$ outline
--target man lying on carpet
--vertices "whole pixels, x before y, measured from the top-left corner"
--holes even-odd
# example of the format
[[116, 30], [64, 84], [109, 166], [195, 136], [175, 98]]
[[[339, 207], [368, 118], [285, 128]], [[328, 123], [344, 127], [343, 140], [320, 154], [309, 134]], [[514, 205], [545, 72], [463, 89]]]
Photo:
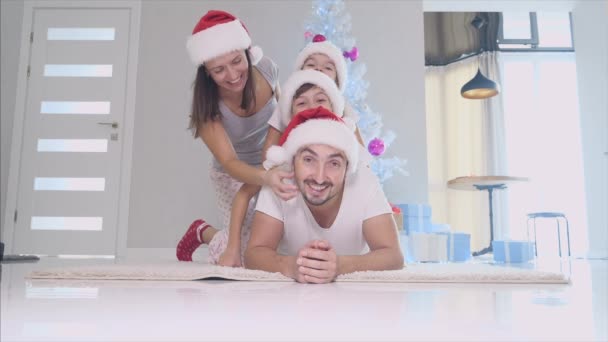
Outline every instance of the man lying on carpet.
[[278, 146], [273, 146], [268, 150], [265, 168], [285, 164], [292, 165], [295, 173], [295, 182], [301, 193], [291, 200], [283, 201], [274, 194], [271, 189], [264, 187], [260, 192], [251, 228], [251, 235], [245, 255], [245, 266], [249, 268], [281, 273], [303, 283], [331, 283], [338, 275], [357, 271], [399, 269], [403, 267], [403, 256], [400, 250], [397, 231], [391, 208], [386, 199], [377, 178], [368, 167], [358, 165], [358, 144], [354, 134], [340, 118], [325, 108], [320, 107], [299, 112], [292, 120], [284, 132]]

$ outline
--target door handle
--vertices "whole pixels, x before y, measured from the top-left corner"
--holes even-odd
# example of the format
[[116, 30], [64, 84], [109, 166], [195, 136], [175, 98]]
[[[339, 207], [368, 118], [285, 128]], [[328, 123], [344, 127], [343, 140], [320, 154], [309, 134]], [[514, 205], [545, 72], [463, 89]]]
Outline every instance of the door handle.
[[118, 122], [99, 122], [96, 124], [102, 125], [106, 125], [110, 126], [115, 129], [118, 128]]

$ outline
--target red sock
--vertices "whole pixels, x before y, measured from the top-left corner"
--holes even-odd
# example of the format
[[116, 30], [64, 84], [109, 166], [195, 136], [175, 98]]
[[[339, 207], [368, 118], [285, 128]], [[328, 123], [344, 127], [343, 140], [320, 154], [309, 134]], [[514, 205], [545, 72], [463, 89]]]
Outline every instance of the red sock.
[[201, 219], [196, 219], [190, 226], [178, 244], [176, 250], [176, 256], [179, 261], [192, 261], [192, 256], [194, 252], [203, 242], [202, 238], [204, 230], [210, 227], [205, 221]]

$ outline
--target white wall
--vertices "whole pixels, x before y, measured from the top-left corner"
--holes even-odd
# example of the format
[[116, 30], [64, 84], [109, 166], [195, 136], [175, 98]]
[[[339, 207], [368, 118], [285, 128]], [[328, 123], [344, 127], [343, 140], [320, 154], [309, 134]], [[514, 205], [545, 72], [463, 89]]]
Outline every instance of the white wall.
[[585, 181], [589, 233], [589, 255], [593, 257], [608, 257], [608, 122], [608, 1], [582, 1], [573, 9], [574, 33], [577, 67], [578, 89], [581, 117], [581, 128]]
[[0, 50], [1, 54], [0, 73], [0, 215], [0, 241], [3, 241], [4, 222], [8, 176], [11, 148], [12, 130], [15, 104], [19, 51], [21, 43], [19, 39], [21, 31], [23, 12], [23, 1], [13, 0], [2, 0], [0, 3]]
[[398, 136], [384, 156], [389, 157], [394, 155], [407, 160], [406, 170], [409, 174], [408, 178], [397, 174], [383, 185], [388, 200], [394, 203], [428, 203], [428, 170], [426, 140], [426, 122], [424, 76], [424, 32], [422, 3], [418, 1], [372, 1], [349, 1], [346, 8], [352, 14], [352, 33], [355, 38], [361, 55], [360, 60], [365, 63], [368, 69], [366, 78], [370, 83], [367, 97], [369, 106], [383, 117], [384, 128], [393, 130]]

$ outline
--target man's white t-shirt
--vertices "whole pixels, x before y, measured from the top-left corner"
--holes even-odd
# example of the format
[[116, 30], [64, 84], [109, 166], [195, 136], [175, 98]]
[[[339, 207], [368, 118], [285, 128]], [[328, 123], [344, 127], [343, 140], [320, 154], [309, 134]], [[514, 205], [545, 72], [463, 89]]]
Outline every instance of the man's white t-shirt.
[[277, 197], [269, 187], [263, 187], [258, 198], [256, 210], [266, 214], [283, 222], [283, 235], [277, 251], [280, 255], [295, 255], [307, 243], [312, 240], [319, 239], [327, 240], [334, 249], [338, 255], [360, 255], [368, 252], [369, 248], [363, 235], [363, 223], [366, 219], [393, 212], [384, 194], [377, 178], [368, 167], [359, 167], [355, 174], [347, 174], [342, 201], [337, 217], [331, 227], [323, 228], [318, 225], [301, 194], [288, 201], [284, 201]]

